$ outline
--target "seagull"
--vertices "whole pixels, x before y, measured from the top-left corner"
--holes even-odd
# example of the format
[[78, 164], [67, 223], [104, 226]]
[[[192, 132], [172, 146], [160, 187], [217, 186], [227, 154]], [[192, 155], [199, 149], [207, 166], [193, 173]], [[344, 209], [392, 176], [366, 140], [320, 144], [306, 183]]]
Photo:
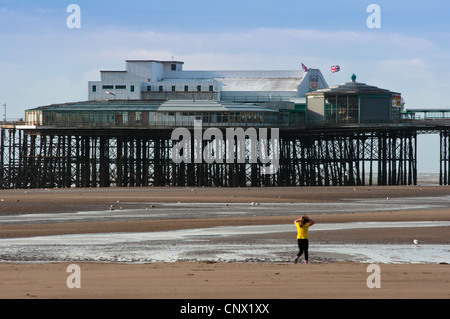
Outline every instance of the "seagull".
[[414, 244], [415, 244], [418, 245], [416, 244], [422, 243], [422, 241], [415, 239], [413, 240]]

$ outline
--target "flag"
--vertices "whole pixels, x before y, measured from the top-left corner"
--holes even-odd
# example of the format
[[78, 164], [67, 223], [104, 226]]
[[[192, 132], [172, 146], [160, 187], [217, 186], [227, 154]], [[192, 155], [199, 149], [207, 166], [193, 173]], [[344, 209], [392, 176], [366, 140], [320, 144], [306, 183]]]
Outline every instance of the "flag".
[[308, 72], [308, 68], [302, 63], [301, 62], [302, 67], [305, 72]]
[[335, 66], [331, 66], [331, 72], [334, 73], [339, 72], [340, 70], [340, 66], [338, 65], [333, 65]]

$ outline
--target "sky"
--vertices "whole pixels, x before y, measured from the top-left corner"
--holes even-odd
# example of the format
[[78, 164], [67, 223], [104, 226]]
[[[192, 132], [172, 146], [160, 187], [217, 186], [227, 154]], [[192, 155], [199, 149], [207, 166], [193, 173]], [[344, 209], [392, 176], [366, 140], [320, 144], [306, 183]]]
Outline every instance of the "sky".
[[[0, 0], [0, 105], [7, 104], [6, 119], [22, 118], [26, 109], [49, 104], [88, 100], [88, 81], [100, 79], [100, 70], [124, 70], [126, 59], [155, 59], [184, 61], [184, 70], [299, 70], [302, 63], [311, 68], [319, 68], [329, 84], [334, 85], [349, 81], [353, 72], [357, 77], [357, 81], [402, 93], [407, 109], [450, 107], [450, 102], [447, 97], [450, 85], [450, 2], [437, 0], [420, 1], [336, 0], [303, 1], [299, 0], [258, 1], [172, 0], [165, 1], [141, 0], [89, 0]], [[427, 134], [418, 138], [419, 172], [439, 172], [439, 137]], [[67, 21], [74, 11], [66, 12], [71, 3], [80, 7], [80, 28], [69, 28]], [[379, 7], [379, 28], [370, 28], [367, 20], [373, 21], [374, 12], [366, 10], [371, 3]], [[341, 68], [341, 72], [330, 74], [330, 66], [338, 64]], [[3, 120], [4, 112], [3, 106], [0, 113]]]

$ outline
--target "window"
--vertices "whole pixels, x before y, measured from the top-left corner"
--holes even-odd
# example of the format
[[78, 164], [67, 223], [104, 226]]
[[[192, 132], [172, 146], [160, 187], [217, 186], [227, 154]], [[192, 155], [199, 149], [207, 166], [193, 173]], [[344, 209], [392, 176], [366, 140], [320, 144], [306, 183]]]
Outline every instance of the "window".
[[163, 90], [163, 86], [159, 86], [159, 91], [162, 92]]
[[115, 87], [112, 85], [104, 85], [103, 84], [102, 89], [112, 89]]
[[131, 85], [130, 90], [131, 92], [135, 92], [135, 86], [133, 85]]
[[128, 119], [129, 121], [128, 112], [123, 112], [122, 118], [122, 122], [124, 125], [128, 125]]
[[213, 88], [214, 89], [213, 85], [210, 85], [209, 87], [209, 91], [212, 92], [213, 92]]
[[176, 64], [171, 64], [171, 69], [172, 71], [176, 71]]
[[116, 84], [115, 89], [126, 89], [126, 85], [117, 85]]
[[184, 89], [185, 90], [183, 91], [188, 92], [189, 89], [187, 84], [186, 86], [185, 84]]
[[85, 112], [84, 114], [83, 112], [82, 119], [83, 123], [93, 123], [94, 121], [94, 114], [90, 112]]
[[135, 123], [138, 124], [142, 124], [142, 112], [136, 112], [135, 115]]
[[96, 85], [93, 85], [92, 88], [92, 92], [94, 92], [95, 93], [97, 89]]
[[197, 87], [197, 91], [201, 91], [201, 85], [198, 85]]
[[241, 116], [240, 112], [236, 112], [235, 117], [235, 121], [236, 123], [240, 123], [241, 117]]
[[108, 123], [109, 123], [113, 124], [114, 122], [114, 113], [110, 112], [108, 114], [108, 120], [107, 118]]
[[103, 113], [101, 113], [97, 115], [97, 123], [99, 124], [103, 124], [107, 122], [107, 114]]
[[176, 87], [174, 86], [172, 86], [172, 91], [175, 91]]

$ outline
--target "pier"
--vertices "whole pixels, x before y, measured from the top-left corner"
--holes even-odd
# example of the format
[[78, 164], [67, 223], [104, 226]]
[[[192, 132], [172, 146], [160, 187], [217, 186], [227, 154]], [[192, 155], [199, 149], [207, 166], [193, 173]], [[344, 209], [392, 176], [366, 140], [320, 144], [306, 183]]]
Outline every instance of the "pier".
[[419, 121], [386, 125], [354, 125], [334, 127], [290, 127], [280, 128], [279, 138], [280, 152], [279, 170], [274, 174], [260, 174], [261, 165], [253, 163], [174, 163], [171, 150], [174, 144], [170, 134], [175, 127], [138, 129], [106, 128], [79, 129], [42, 127], [17, 124], [1, 124], [0, 129], [0, 189], [21, 188], [116, 187], [151, 186], [331, 186], [354, 185], [417, 185], [417, 134], [436, 133], [440, 134], [440, 185], [448, 185], [450, 181], [450, 126], [444, 120], [431, 123], [425, 120]]
[[[25, 110], [25, 121], [0, 123], [0, 188], [138, 187], [143, 186], [214, 186], [218, 187], [261, 186], [417, 185], [417, 135], [433, 133], [440, 135], [440, 185], [450, 184], [450, 112], [446, 109], [405, 109], [400, 93], [357, 82], [354, 73], [350, 82], [328, 87], [319, 69], [280, 71], [184, 71], [182, 61], [128, 60], [126, 71], [101, 71], [101, 81], [88, 82], [89, 97], [87, 101], [48, 105]], [[172, 139], [172, 133], [179, 128], [193, 136], [186, 143], [194, 147], [183, 151], [185, 157], [195, 159], [191, 162], [180, 161], [174, 157], [173, 148], [180, 141]], [[276, 170], [267, 174], [266, 163], [260, 156], [257, 161], [250, 155], [261, 155], [263, 151], [277, 158]], [[195, 140], [195, 123], [201, 121], [203, 134], [209, 132], [209, 140]], [[202, 154], [196, 154], [194, 148], [206, 149], [217, 159], [213, 161], [205, 161]], [[242, 134], [224, 142], [220, 138], [232, 129], [239, 129]], [[267, 141], [266, 149], [255, 150], [255, 141]], [[260, 130], [275, 130], [275, 135], [261, 136]]]

